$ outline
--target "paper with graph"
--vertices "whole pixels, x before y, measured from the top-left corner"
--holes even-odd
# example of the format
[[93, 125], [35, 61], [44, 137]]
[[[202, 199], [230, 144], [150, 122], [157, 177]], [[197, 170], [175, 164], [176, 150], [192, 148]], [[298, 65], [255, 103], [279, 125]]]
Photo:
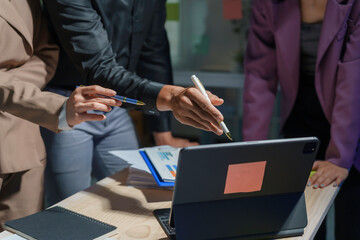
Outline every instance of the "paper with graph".
[[177, 166], [178, 159], [180, 148], [174, 148], [167, 146], [158, 146], [160, 147], [145, 148], [144, 150], [152, 164], [158, 173], [161, 178], [164, 182], [173, 182], [175, 181]]

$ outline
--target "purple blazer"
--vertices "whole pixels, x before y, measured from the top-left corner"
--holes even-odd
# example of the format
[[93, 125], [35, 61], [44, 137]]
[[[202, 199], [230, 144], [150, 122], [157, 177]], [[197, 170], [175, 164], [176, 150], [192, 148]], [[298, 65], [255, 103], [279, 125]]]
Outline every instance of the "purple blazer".
[[[282, 126], [288, 117], [294, 105], [298, 89], [300, 58], [300, 29], [301, 25], [300, 4], [298, 0], [253, 0], [252, 16], [245, 61], [244, 111], [243, 130], [243, 136], [245, 141], [263, 139], [267, 137], [276, 94], [279, 86], [282, 95], [281, 110]], [[345, 168], [350, 168], [353, 163], [360, 172], [360, 150], [358, 151], [360, 135], [360, 10], [360, 0], [328, 0], [320, 38], [316, 65], [315, 84], [317, 94], [324, 113], [331, 125], [331, 138], [326, 153], [326, 160]]]

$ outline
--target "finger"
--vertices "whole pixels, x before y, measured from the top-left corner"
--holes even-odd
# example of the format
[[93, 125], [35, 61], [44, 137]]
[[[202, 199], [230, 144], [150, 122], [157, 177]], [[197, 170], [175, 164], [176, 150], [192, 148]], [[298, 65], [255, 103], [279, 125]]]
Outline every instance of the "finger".
[[323, 182], [319, 183], [319, 187], [322, 188], [329, 186], [334, 180], [335, 179], [328, 176], [326, 177], [325, 177]]
[[196, 111], [197, 110], [195, 109], [200, 107], [194, 105], [195, 111], [192, 110], [189, 111], [190, 115], [188, 117], [193, 119], [195, 121], [200, 121], [201, 123], [202, 124], [207, 126], [209, 130], [215, 132], [213, 133], [222, 134], [222, 130], [219, 123], [215, 121], [214, 120], [212, 117], [205, 112], [202, 113], [204, 113], [203, 115], [199, 115], [199, 111]]
[[86, 101], [84, 102], [97, 102], [105, 105], [112, 106], [121, 106], [122, 102], [114, 99], [105, 98], [97, 97], [92, 97], [90, 98]]
[[197, 128], [201, 129], [205, 131], [211, 131], [206, 125], [199, 123], [201, 122], [196, 121], [191, 118], [187, 117], [186, 118], [185, 116], [180, 119], [177, 118], [181, 123], [189, 125], [194, 127]]
[[107, 112], [111, 111], [111, 107], [97, 102], [84, 102], [86, 103], [77, 104], [75, 107], [75, 111], [79, 113], [83, 113], [88, 111], [91, 110], [95, 110]]
[[223, 104], [224, 102], [224, 100], [213, 94], [209, 91], [206, 91], [210, 100], [213, 105], [218, 106]]
[[321, 161], [315, 161], [313, 165], [312, 170], [315, 171], [319, 168], [320, 162]]
[[321, 185], [324, 186], [324, 183], [325, 179], [324, 175], [320, 175], [316, 180], [316, 181], [313, 182], [313, 188], [315, 188], [315, 189], [321, 186]]
[[[179, 103], [181, 111], [175, 111], [174, 114], [178, 116], [178, 120], [182, 118], [182, 116], [190, 118], [194, 120], [195, 121], [199, 122], [203, 125], [204, 125], [208, 126], [208, 130], [212, 131], [221, 136], [222, 132], [222, 131], [217, 120], [206, 111], [199, 106], [196, 102], [192, 102], [190, 98], [188, 97], [184, 97], [180, 98]], [[207, 100], [205, 101], [209, 104]], [[210, 105], [213, 107], [211, 104]], [[215, 128], [213, 127], [216, 126]]]
[[102, 114], [97, 114], [87, 113], [83, 113], [79, 116], [79, 120], [82, 122], [87, 121], [101, 121], [107, 118], [106, 117], [106, 116]]
[[213, 130], [211, 131], [218, 132], [219, 134], [219, 130], [221, 130], [220, 124], [219, 123], [216, 118], [215, 118], [210, 114], [206, 111], [206, 106], [201, 107], [195, 103], [193, 108], [190, 110], [191, 116], [193, 119], [200, 119], [207, 125]]
[[316, 181], [312, 183], [314, 185], [312, 185], [314, 189], [317, 189], [319, 187], [318, 178]]
[[78, 88], [81, 92], [83, 94], [90, 95], [94, 95], [99, 94], [107, 96], [112, 96], [116, 95], [116, 92], [114, 90], [106, 88], [97, 85], [94, 85], [90, 86], [82, 87]]
[[310, 186], [316, 182], [318, 178], [319, 174], [320, 173], [315, 173], [309, 180], [307, 186]]
[[214, 107], [201, 93], [200, 91], [194, 88], [189, 88], [185, 93], [186, 96], [188, 97], [198, 105], [201, 108], [196, 110], [199, 110], [200, 112], [204, 112], [204, 111], [211, 115], [217, 122], [219, 122], [223, 121], [224, 118], [223, 117], [219, 110]]
[[340, 176], [338, 176], [335, 181], [333, 186], [336, 187], [340, 185], [344, 179], [345, 178], [343, 178]]
[[[208, 129], [216, 134], [220, 136], [221, 134], [222, 136], [223, 132], [219, 124], [215, 120], [215, 124], [207, 119], [202, 119], [205, 118], [206, 118], [206, 116], [200, 117], [197, 112], [191, 111], [189, 112], [193, 114], [187, 117], [190, 118], [201, 123], [203, 125], [207, 126]], [[214, 120], [214, 119], [210, 117], [210, 120]]]
[[122, 102], [118, 100], [114, 100], [116, 101], [115, 106], [120, 107], [122, 104]]
[[221, 136], [223, 133], [223, 131], [221, 127], [218, 127], [218, 125], [215, 125], [211, 123], [209, 123], [212, 130], [212, 132], [213, 132], [219, 136]]

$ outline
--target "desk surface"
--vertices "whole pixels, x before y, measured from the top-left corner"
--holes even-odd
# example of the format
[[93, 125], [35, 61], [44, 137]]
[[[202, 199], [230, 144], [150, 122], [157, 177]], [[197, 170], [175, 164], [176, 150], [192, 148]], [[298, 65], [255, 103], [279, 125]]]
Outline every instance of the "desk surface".
[[[128, 172], [125, 170], [110, 177], [103, 179], [93, 186], [70, 197], [58, 203], [58, 205], [105, 222], [114, 225], [118, 227], [118, 234], [112, 237], [113, 239], [140, 240], [150, 239], [149, 240], [168, 239], [155, 218], [152, 214], [153, 210], [159, 208], [167, 208], [171, 206], [172, 191], [168, 190], [154, 189], [140, 189], [126, 186], [126, 179]], [[314, 189], [307, 187], [305, 193], [307, 208], [308, 220], [309, 222], [302, 237], [292, 238], [285, 239], [312, 239], [325, 216], [329, 208], [339, 189], [331, 186], [324, 189]], [[6, 231], [0, 234], [1, 239], [11, 234]]]

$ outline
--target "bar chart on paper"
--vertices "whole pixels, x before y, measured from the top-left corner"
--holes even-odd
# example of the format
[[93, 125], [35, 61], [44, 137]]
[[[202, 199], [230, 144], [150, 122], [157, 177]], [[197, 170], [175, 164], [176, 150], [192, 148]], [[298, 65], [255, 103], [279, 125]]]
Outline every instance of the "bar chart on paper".
[[159, 146], [161, 147], [151, 148], [145, 148], [144, 150], [148, 156], [148, 157], [160, 176], [164, 182], [171, 182], [175, 181], [177, 167], [178, 157], [180, 149], [176, 148], [167, 147], [163, 147]]

